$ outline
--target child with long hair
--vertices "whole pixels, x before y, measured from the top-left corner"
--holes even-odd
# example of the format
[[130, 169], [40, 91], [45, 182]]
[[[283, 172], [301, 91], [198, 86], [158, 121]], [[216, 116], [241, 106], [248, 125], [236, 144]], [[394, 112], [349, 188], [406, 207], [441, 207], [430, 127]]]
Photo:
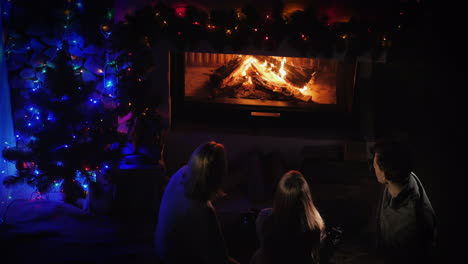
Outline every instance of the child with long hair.
[[321, 242], [325, 235], [325, 224], [320, 214], [314, 205], [308, 184], [301, 172], [295, 170], [291, 170], [284, 174], [278, 183], [273, 204], [273, 208], [267, 208], [262, 210], [257, 217], [257, 232], [260, 242], [260, 248], [256, 253], [252, 259], [252, 263], [260, 263], [264, 264], [277, 263], [319, 263], [320, 259], [319, 255]]

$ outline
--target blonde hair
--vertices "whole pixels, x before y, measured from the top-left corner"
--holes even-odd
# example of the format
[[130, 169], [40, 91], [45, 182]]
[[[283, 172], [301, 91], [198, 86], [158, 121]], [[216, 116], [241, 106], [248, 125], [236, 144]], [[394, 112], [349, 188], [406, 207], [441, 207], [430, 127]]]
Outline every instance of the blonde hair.
[[307, 229], [311, 230], [315, 230], [317, 229], [323, 232], [325, 228], [324, 222], [320, 214], [314, 205], [308, 184], [301, 172], [292, 169], [283, 175], [278, 184], [275, 196], [274, 205], [273, 207], [274, 213], [282, 224], [291, 225], [290, 228], [294, 228], [294, 224], [300, 224], [296, 227], [304, 231]]

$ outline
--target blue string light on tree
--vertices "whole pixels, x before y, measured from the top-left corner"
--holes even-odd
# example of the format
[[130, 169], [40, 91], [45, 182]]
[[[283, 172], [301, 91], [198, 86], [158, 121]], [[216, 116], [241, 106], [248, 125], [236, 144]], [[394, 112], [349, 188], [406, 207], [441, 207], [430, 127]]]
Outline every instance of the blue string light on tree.
[[[100, 135], [101, 131], [110, 131], [102, 127], [111, 122], [104, 122], [109, 116], [110, 109], [103, 109], [104, 104], [99, 104], [104, 96], [112, 100], [116, 98], [118, 80], [113, 73], [114, 61], [108, 51], [104, 60], [104, 53], [86, 42], [81, 32], [77, 14], [83, 15], [85, 11], [83, 1], [72, 1], [66, 0], [64, 4], [62, 32], [56, 31], [53, 38], [41, 31], [28, 30], [32, 35], [21, 35], [11, 31], [8, 44], [9, 63], [21, 62], [18, 66], [9, 68], [22, 71], [23, 76], [12, 75], [12, 87], [16, 89], [29, 88], [21, 93], [23, 104], [27, 106], [20, 111], [24, 128], [17, 126], [16, 137], [16, 147], [7, 154], [7, 159], [16, 162], [22, 169], [20, 174], [8, 178], [8, 184], [26, 179], [37, 188], [37, 197], [47, 197], [43, 195], [58, 188], [65, 194], [65, 201], [73, 203], [85, 194], [90, 183], [75, 179], [84, 175], [92, 180], [96, 178], [96, 172], [101, 171], [102, 164], [107, 161], [105, 146], [110, 143], [105, 140], [113, 138]], [[105, 27], [96, 25], [96, 32], [102, 31], [107, 39], [112, 33]], [[103, 68], [101, 76], [89, 69], [95, 67], [98, 63]], [[97, 84], [100, 79], [103, 84], [101, 90], [97, 91]], [[112, 19], [112, 12], [106, 12], [106, 20]], [[31, 84], [27, 86], [22, 84], [26, 81]], [[91, 103], [82, 105], [82, 101]], [[28, 69], [21, 70], [21, 66]], [[52, 18], [56, 15], [54, 10]], [[35, 64], [29, 66], [30, 62]]]

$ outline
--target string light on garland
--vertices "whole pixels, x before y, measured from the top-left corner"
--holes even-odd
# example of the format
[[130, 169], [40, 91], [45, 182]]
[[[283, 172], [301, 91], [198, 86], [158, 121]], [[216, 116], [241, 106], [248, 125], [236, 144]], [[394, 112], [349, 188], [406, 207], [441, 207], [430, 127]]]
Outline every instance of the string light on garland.
[[186, 8], [184, 7], [176, 7], [175, 10], [177, 16], [181, 18], [185, 18], [186, 16]]
[[391, 41], [384, 35], [382, 38], [381, 42], [381, 46], [387, 48], [391, 47]]

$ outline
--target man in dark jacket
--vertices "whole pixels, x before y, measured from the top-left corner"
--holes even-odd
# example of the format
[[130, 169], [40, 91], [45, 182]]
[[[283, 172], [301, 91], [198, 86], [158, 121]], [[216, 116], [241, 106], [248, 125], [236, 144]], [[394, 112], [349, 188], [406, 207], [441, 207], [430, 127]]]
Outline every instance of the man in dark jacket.
[[377, 241], [378, 247], [387, 263], [433, 263], [434, 257], [433, 253], [436, 245], [436, 217], [430, 201], [421, 182], [417, 176], [412, 172], [412, 165], [410, 151], [409, 147], [401, 142], [391, 141], [377, 143], [374, 147], [374, 152], [373, 165], [378, 182], [385, 185], [384, 191], [378, 212], [378, 236]]

